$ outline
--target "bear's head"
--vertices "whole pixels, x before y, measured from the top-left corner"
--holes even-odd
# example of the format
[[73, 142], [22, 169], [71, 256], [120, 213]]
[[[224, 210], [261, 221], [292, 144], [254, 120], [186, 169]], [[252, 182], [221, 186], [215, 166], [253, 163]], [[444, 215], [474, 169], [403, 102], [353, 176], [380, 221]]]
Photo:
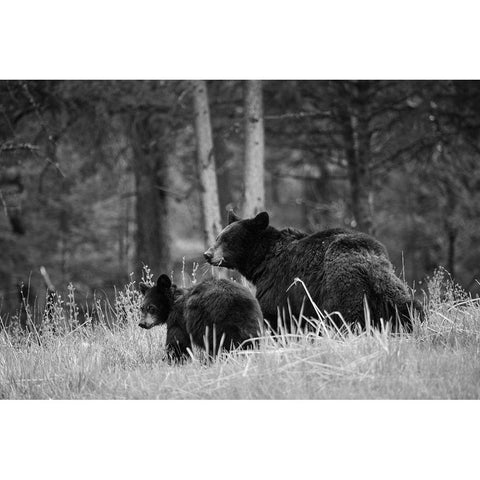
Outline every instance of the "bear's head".
[[266, 230], [269, 224], [269, 216], [267, 212], [262, 212], [250, 219], [242, 219], [236, 215], [233, 211], [229, 211], [228, 216], [228, 225], [221, 231], [216, 240], [214, 245], [209, 248], [204, 254], [205, 259], [213, 266], [219, 266], [232, 269], [241, 269], [245, 260], [251, 253], [261, 233]]
[[141, 308], [142, 318], [139, 324], [141, 328], [149, 329], [156, 325], [166, 323], [174, 302], [174, 293], [176, 286], [172, 284], [170, 279], [167, 275], [163, 274], [159, 276], [156, 284], [151, 287], [142, 282], [139, 284], [140, 290], [144, 297]]

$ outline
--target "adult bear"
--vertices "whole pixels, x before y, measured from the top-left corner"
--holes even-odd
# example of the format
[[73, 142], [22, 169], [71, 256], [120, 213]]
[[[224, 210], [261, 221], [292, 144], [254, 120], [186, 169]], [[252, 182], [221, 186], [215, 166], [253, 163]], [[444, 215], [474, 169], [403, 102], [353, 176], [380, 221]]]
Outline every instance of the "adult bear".
[[[278, 327], [277, 322], [278, 312], [288, 312], [288, 300], [293, 315], [298, 316], [304, 303], [303, 315], [307, 317], [317, 317], [301, 283], [291, 286], [297, 276], [304, 282], [313, 300], [320, 309], [329, 313], [340, 312], [345, 322], [365, 327], [364, 297], [369, 308], [371, 323], [376, 326], [380, 325], [380, 319], [392, 323], [395, 330], [401, 324], [406, 331], [412, 330], [412, 311], [417, 310], [422, 317], [422, 306], [414, 301], [405, 284], [396, 276], [385, 247], [369, 235], [340, 228], [330, 229], [309, 235], [291, 228], [279, 230], [269, 225], [269, 214], [263, 211], [251, 219], [241, 219], [231, 211], [228, 217], [228, 226], [219, 234], [214, 245], [203, 254], [210, 264], [237, 270], [256, 286], [256, 295], [265, 318], [274, 330]], [[343, 324], [338, 315], [331, 315], [336, 324]]]

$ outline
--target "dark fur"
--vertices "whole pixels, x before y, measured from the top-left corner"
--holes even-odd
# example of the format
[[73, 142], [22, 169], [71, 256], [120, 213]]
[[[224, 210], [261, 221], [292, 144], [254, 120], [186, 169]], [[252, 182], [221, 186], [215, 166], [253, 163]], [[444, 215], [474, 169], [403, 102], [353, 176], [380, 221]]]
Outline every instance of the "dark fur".
[[[189, 289], [181, 289], [172, 284], [166, 275], [161, 275], [155, 286], [149, 288], [144, 284], [139, 284], [145, 299], [142, 306], [143, 318], [139, 325], [144, 328], [166, 323], [167, 327], [166, 349], [169, 359], [176, 360], [187, 358], [187, 348], [191, 348], [191, 341], [199, 347], [206, 350], [209, 355], [215, 355], [223, 343], [223, 349], [242, 348], [251, 348], [255, 343], [248, 341], [260, 335], [260, 326], [263, 322], [260, 306], [248, 289], [237, 283], [224, 279], [218, 280], [212, 279], [204, 281]], [[150, 313], [153, 323], [147, 323], [147, 317]]]
[[[220, 233], [215, 245], [204, 253], [209, 263], [237, 270], [256, 286], [256, 294], [264, 316], [273, 328], [277, 328], [278, 310], [288, 312], [287, 298], [294, 315], [298, 316], [305, 299], [304, 316], [317, 316], [300, 283], [288, 289], [297, 277], [303, 281], [314, 301], [321, 311], [341, 313], [346, 323], [365, 326], [364, 309], [364, 296], [367, 300], [372, 324], [378, 326], [381, 318], [385, 321], [393, 321], [394, 327], [398, 327], [398, 318], [405, 329], [410, 330], [412, 325], [410, 312], [413, 307], [422, 315], [421, 305], [412, 299], [405, 284], [396, 276], [384, 245], [368, 235], [344, 229], [330, 229], [309, 235], [290, 228], [278, 230], [270, 226], [268, 214], [264, 211], [252, 219], [240, 219], [232, 212], [229, 217], [229, 225]], [[337, 315], [333, 315], [339, 320], [335, 323], [342, 324]]]

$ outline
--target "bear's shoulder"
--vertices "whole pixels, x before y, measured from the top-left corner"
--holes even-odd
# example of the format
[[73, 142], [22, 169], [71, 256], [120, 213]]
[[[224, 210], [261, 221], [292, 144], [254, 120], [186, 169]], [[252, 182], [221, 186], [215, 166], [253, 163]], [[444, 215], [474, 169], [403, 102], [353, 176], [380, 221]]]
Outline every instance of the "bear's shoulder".
[[333, 240], [340, 236], [347, 236], [356, 233], [351, 230], [340, 228], [333, 228], [327, 229], [322, 231], [316, 232], [312, 234], [305, 237], [310, 240], [315, 241]]
[[323, 249], [327, 248], [329, 244], [341, 235], [348, 235], [350, 231], [339, 228], [335, 228], [309, 234], [294, 228], [289, 227], [275, 232], [275, 235], [270, 235], [268, 239], [269, 244], [274, 246], [275, 255], [286, 251], [291, 252], [292, 250], [297, 251], [312, 251], [316, 250], [320, 247]]
[[308, 236], [308, 234], [302, 231], [292, 227], [283, 228], [280, 232], [282, 236], [283, 237], [287, 239], [289, 238], [294, 239], [299, 239], [304, 238]]
[[352, 232], [348, 230], [339, 228], [333, 228], [309, 234], [298, 231], [297, 235], [290, 234], [290, 241], [299, 240], [299, 246], [307, 247], [308, 245], [313, 246], [316, 244], [328, 244], [341, 236], [350, 235]]

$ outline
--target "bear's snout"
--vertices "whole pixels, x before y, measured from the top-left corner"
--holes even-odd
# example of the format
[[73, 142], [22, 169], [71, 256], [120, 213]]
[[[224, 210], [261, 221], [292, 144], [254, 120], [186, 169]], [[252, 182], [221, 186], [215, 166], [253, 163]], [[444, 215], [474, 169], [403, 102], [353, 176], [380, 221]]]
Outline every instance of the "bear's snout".
[[204, 252], [204, 257], [207, 261], [211, 261], [213, 258], [214, 257], [213, 248], [209, 248], [208, 250]]
[[149, 329], [152, 328], [153, 324], [151, 323], [147, 323], [146, 321], [143, 321], [139, 322], [138, 326], [145, 329]]

